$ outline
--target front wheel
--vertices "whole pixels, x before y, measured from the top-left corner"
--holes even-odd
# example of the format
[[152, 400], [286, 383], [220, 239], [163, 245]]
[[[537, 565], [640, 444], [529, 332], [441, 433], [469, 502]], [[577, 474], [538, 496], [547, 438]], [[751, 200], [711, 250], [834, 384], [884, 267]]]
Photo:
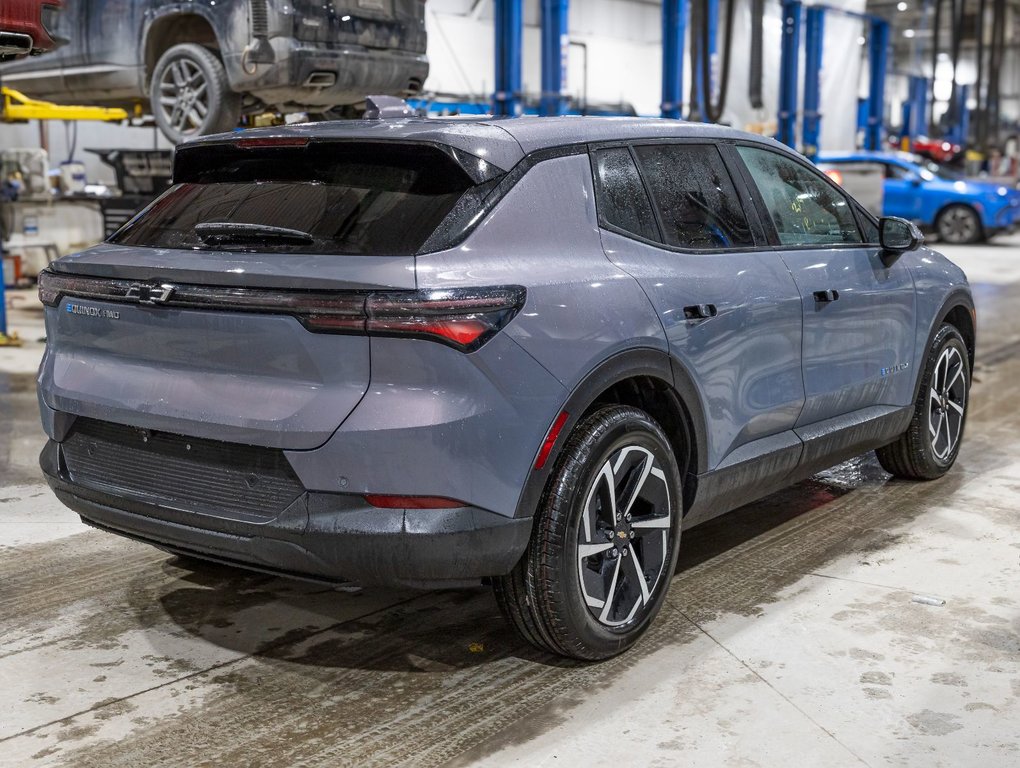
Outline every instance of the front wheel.
[[495, 581], [495, 593], [503, 613], [522, 637], [543, 650], [578, 659], [599, 660], [613, 656], [631, 647], [646, 630], [661, 607], [675, 569], [680, 532], [682, 499], [680, 474], [670, 443], [660, 426], [644, 412], [627, 406], [607, 406], [582, 419], [568, 439], [537, 512], [531, 543], [512, 573]]
[[880, 464], [892, 475], [906, 479], [927, 480], [943, 476], [955, 462], [963, 435], [969, 398], [970, 372], [968, 353], [964, 342], [956, 327], [944, 323], [936, 334], [929, 349], [912, 419], [908, 431], [895, 442], [876, 451]]
[[969, 244], [981, 240], [983, 235], [981, 222], [976, 212], [967, 205], [951, 205], [940, 213], [936, 222], [936, 228], [942, 241], [951, 244]]

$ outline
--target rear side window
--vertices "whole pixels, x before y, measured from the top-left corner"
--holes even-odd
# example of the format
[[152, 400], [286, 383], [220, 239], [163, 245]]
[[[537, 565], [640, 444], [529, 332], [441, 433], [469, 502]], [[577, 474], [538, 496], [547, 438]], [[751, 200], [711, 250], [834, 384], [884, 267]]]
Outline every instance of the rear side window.
[[476, 184], [453, 159], [437, 148], [421, 145], [320, 142], [297, 147], [208, 147], [191, 153], [213, 150], [207, 157], [187, 159], [184, 177], [139, 217], [111, 237], [111, 242], [131, 246], [349, 255], [411, 255], [418, 251], [461, 199]]
[[802, 166], [797, 162], [776, 152], [745, 146], [737, 146], [738, 150], [760, 192], [782, 245], [817, 245], [851, 243], [861, 243], [861, 236], [848, 200], [827, 178]]
[[619, 147], [596, 151], [595, 156], [596, 199], [600, 220], [603, 225], [609, 225], [649, 240], [659, 241], [659, 234], [648, 197], [628, 147]]
[[697, 249], [729, 248], [753, 245], [753, 237], [732, 181], [717, 149], [708, 145], [646, 145], [635, 148], [643, 175], [658, 211], [666, 244], [682, 248]]

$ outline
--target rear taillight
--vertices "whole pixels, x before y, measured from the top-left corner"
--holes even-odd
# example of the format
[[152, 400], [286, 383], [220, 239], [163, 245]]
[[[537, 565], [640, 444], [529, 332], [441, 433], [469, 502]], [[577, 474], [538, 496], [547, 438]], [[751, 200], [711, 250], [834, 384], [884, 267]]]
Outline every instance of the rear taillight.
[[63, 296], [69, 297], [167, 307], [284, 314], [294, 315], [309, 331], [324, 333], [356, 333], [383, 336], [415, 337], [436, 341], [466, 352], [476, 350], [509, 323], [525, 304], [526, 290], [519, 286], [509, 286], [411, 291], [372, 292], [343, 291], [327, 292], [180, 284], [161, 281], [145, 282], [58, 274], [47, 270], [38, 275], [39, 299], [48, 306], [57, 306]]
[[506, 326], [524, 305], [526, 293], [524, 288], [516, 286], [485, 288], [465, 288], [407, 293], [372, 294], [366, 304], [368, 318], [366, 328], [370, 335], [387, 335], [410, 336], [432, 339], [465, 351], [474, 351]]

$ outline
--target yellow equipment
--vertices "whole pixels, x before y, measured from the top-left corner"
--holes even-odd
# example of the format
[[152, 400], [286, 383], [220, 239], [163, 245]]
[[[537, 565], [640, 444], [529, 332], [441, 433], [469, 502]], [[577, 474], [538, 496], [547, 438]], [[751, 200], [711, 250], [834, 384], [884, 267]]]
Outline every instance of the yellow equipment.
[[18, 91], [7, 87], [0, 87], [0, 119], [4, 122], [19, 122], [31, 120], [49, 120], [118, 122], [128, 119], [128, 114], [124, 109], [114, 108], [57, 105], [47, 102], [31, 99]]

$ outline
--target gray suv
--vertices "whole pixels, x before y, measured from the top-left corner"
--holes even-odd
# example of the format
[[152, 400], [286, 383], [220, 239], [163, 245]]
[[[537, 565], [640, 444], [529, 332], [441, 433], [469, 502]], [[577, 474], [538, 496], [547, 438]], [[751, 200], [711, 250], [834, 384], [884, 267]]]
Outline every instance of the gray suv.
[[130, 110], [143, 103], [165, 134], [173, 141], [233, 129], [242, 115], [266, 111], [328, 113], [336, 108], [359, 103], [369, 94], [409, 95], [419, 92], [428, 73], [423, 0], [180, 0], [168, 2], [153, 0], [76, 0], [67, 4], [54, 23], [54, 34], [71, 41], [53, 53], [5, 65], [0, 71], [4, 83], [38, 98], [73, 104], [123, 105]]
[[899, 477], [930, 480], [951, 468], [961, 444], [974, 356], [975, 313], [965, 276], [901, 219], [876, 220], [799, 155], [770, 140], [715, 126], [646, 119], [520, 118], [476, 121], [382, 120], [300, 126], [197, 140], [178, 148], [172, 188], [103, 245], [57, 261], [39, 278], [49, 341], [39, 374], [39, 399], [48, 442], [40, 461], [55, 494], [91, 525], [187, 555], [305, 578], [434, 588], [491, 582], [503, 611], [524, 638], [552, 652], [590, 660], [618, 654], [638, 639], [661, 606], [675, 570], [680, 531], [874, 448], [884, 468]]

